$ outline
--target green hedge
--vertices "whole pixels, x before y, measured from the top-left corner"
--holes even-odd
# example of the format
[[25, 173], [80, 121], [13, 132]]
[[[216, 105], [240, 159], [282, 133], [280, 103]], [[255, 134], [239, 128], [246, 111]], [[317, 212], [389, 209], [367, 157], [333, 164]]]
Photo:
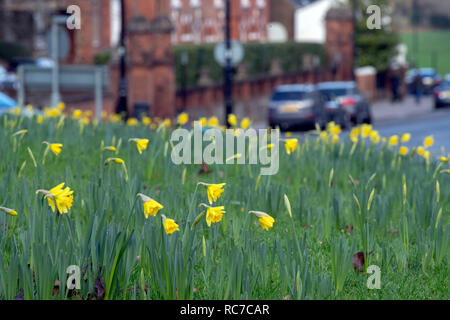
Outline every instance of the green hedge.
[[2, 42], [0, 40], [0, 59], [9, 62], [14, 58], [19, 57], [28, 57], [31, 55], [28, 49], [27, 49], [20, 45], [14, 43]]
[[[254, 43], [244, 44], [245, 56], [243, 63], [247, 64], [248, 74], [249, 78], [254, 78], [266, 75], [269, 73], [272, 59], [280, 59], [282, 66], [283, 72], [293, 72], [301, 70], [303, 60], [302, 56], [306, 54], [319, 56], [321, 61], [322, 66], [326, 65], [324, 46], [320, 44], [287, 42], [287, 43], [254, 44]], [[223, 73], [222, 68], [217, 64], [214, 58], [214, 49], [215, 45], [211, 44], [203, 45], [178, 45], [174, 48], [176, 60], [176, 65], [177, 87], [180, 88], [182, 81], [182, 70], [181, 57], [183, 52], [186, 52], [189, 58], [189, 63], [187, 64], [186, 77], [187, 88], [191, 88], [196, 86], [201, 70], [205, 67], [209, 69], [212, 80], [217, 84], [222, 83]]]

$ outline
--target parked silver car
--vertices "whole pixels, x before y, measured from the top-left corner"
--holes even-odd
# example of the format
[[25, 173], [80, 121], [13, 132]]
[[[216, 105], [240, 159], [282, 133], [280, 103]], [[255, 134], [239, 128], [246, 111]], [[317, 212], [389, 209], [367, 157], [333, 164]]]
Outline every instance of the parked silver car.
[[327, 117], [325, 109], [325, 101], [316, 89], [314, 85], [298, 85], [284, 85], [276, 87], [272, 95], [268, 115], [268, 122], [271, 127], [275, 127], [279, 126], [282, 130], [286, 130], [292, 127], [314, 127], [316, 123], [323, 129], [327, 123]]

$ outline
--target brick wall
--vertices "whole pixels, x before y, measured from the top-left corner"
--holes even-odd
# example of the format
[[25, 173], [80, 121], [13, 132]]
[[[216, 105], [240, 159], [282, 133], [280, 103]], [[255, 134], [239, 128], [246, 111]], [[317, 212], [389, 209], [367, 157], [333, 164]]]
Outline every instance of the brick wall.
[[[233, 88], [233, 96], [235, 104], [235, 108], [234, 113], [240, 117], [247, 116], [251, 117], [255, 121], [261, 121], [265, 120], [269, 97], [276, 86], [284, 84], [309, 83], [314, 83], [333, 80], [333, 75], [330, 69], [318, 69], [287, 74], [271, 75], [257, 79], [249, 79], [236, 81]], [[202, 116], [210, 116], [215, 115], [223, 119], [223, 90], [221, 85], [215, 85], [211, 86], [201, 86], [186, 91], [186, 108], [184, 108], [184, 99], [182, 90], [177, 91], [176, 104], [178, 110], [184, 110], [188, 112], [195, 118]]]
[[326, 48], [328, 61], [329, 65], [333, 68], [336, 75], [337, 80], [347, 80], [352, 79], [353, 75], [353, 23], [351, 10], [347, 8], [331, 8], [327, 14], [326, 19]]

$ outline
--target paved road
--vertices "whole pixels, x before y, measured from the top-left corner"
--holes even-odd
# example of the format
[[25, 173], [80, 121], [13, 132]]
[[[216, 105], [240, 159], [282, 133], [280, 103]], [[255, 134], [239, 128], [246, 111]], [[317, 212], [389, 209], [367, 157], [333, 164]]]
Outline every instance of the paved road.
[[411, 134], [411, 141], [407, 144], [411, 147], [417, 146], [422, 144], [425, 137], [432, 135], [435, 139], [435, 143], [431, 150], [435, 153], [440, 153], [442, 146], [448, 154], [450, 151], [450, 108], [446, 108], [426, 114], [414, 116], [406, 119], [387, 120], [379, 121], [374, 124], [374, 128], [379, 131], [382, 136], [390, 136], [396, 134], [402, 134], [407, 132]]

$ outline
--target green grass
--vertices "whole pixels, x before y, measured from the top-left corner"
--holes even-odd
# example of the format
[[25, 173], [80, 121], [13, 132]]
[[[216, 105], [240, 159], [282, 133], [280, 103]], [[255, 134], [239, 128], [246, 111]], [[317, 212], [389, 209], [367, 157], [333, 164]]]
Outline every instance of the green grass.
[[[16, 209], [19, 214], [15, 218], [0, 212], [0, 299], [12, 299], [23, 289], [25, 299], [67, 299], [66, 268], [70, 265], [79, 265], [83, 272], [79, 295], [84, 299], [93, 299], [96, 280], [99, 274], [106, 291], [105, 297], [112, 299], [282, 299], [288, 296], [292, 299], [448, 299], [450, 174], [440, 172], [449, 167], [432, 160], [428, 163], [417, 155], [400, 156], [394, 147], [370, 145], [370, 140], [353, 145], [349, 140], [334, 145], [312, 136], [301, 142], [293, 154], [287, 155], [282, 144], [280, 150], [280, 172], [274, 176], [259, 176], [259, 167], [244, 165], [210, 165], [211, 174], [199, 174], [200, 165], [174, 165], [170, 159], [170, 132], [164, 128], [154, 131], [142, 125], [101, 124], [82, 127], [74, 120], [45, 119], [41, 125], [36, 120], [9, 115], [0, 118], [0, 206]], [[226, 212], [221, 222], [208, 227], [204, 218], [192, 229], [193, 222], [203, 209], [199, 205], [208, 201], [204, 187], [196, 186], [199, 181], [214, 183], [226, 182], [225, 191], [216, 204], [225, 206]], [[74, 202], [69, 214], [58, 216], [52, 212], [43, 197], [34, 193], [38, 189], [49, 189], [64, 181], [74, 192]], [[369, 250], [367, 265], [377, 264], [381, 269], [381, 290], [369, 290], [366, 286], [368, 274], [354, 272], [351, 260], [354, 253]], [[164, 206], [157, 216], [145, 219], [141, 201], [135, 195], [140, 192], [154, 198]], [[267, 231], [261, 228], [255, 216], [248, 214], [249, 210], [265, 211], [275, 218], [274, 227]], [[58, 142], [64, 145], [60, 156], [49, 153], [44, 165], [42, 161], [45, 148], [41, 141]], [[162, 228], [161, 213], [179, 223], [180, 231], [167, 236]], [[119, 157], [125, 160], [129, 177], [126, 182], [121, 166], [116, 164], [103, 165], [107, 157]], [[149, 138], [150, 144], [141, 156], [129, 138]], [[101, 151], [101, 146], [117, 145], [121, 138], [121, 146], [117, 152]], [[292, 207], [292, 218], [285, 207], [285, 193]], [[52, 295], [55, 279], [62, 284], [58, 292]], [[22, 129], [29, 131], [21, 138], [12, 134]], [[370, 211], [367, 206], [373, 189], [374, 195]], [[33, 152], [37, 166], [33, 165], [28, 148]], [[438, 180], [440, 188], [439, 202], [435, 186]], [[406, 199], [403, 195], [403, 176], [406, 183]], [[354, 226], [353, 232], [345, 232], [346, 226]], [[358, 199], [360, 210], [356, 206], [354, 196]]]
[[[422, 68], [427, 67], [431, 67], [436, 69], [436, 71], [442, 75], [450, 74], [450, 59], [448, 59], [450, 48], [450, 30], [444, 30], [440, 31], [418, 31], [418, 66]], [[401, 42], [408, 46], [408, 61], [414, 62], [416, 58], [414, 43], [414, 33], [410, 32], [402, 33], [400, 35]]]

